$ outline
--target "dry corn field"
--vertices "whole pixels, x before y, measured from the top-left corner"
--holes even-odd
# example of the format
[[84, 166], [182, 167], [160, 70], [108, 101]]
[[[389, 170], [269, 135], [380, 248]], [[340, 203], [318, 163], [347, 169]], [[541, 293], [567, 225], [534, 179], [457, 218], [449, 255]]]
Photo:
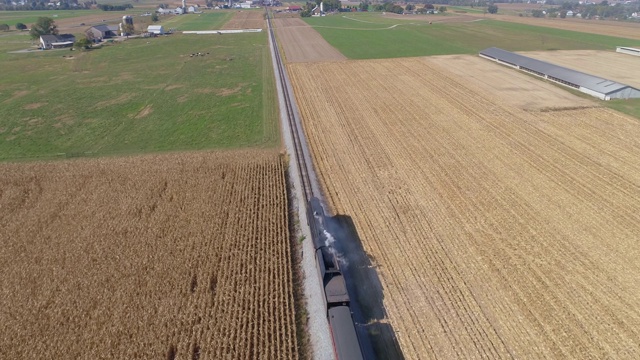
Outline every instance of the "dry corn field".
[[316, 166], [334, 212], [352, 216], [365, 249], [377, 266], [383, 287], [385, 309], [407, 359], [538, 358], [577, 359], [597, 358], [640, 359], [640, 180], [640, 125], [637, 120], [604, 108], [535, 112], [521, 110], [424, 58], [288, 65]]
[[293, 296], [284, 162], [276, 152], [259, 150], [191, 153], [57, 162], [0, 165], [0, 325], [0, 358], [5, 359], [298, 359]]

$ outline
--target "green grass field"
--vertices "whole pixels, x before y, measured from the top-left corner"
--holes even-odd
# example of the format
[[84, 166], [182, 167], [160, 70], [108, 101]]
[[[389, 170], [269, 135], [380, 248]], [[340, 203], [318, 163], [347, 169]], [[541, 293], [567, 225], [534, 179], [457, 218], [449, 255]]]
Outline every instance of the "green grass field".
[[[178, 34], [150, 39], [133, 39], [86, 52], [63, 50], [53, 50], [14, 54], [6, 51], [17, 48], [25, 48], [24, 44], [0, 40], [0, 65], [2, 72], [0, 83], [0, 160], [60, 156], [124, 154], [160, 151], [239, 147], [271, 147], [279, 143], [279, 135], [274, 81], [266, 33], [253, 33], [223, 36], [185, 35]], [[210, 54], [194, 57], [188, 55], [198, 52]]]
[[590, 34], [491, 20], [486, 20], [462, 23], [435, 23], [431, 25], [426, 22], [382, 18], [377, 12], [367, 14], [350, 14], [346, 17], [340, 15], [317, 18], [304, 18], [306, 22], [312, 26], [332, 45], [350, 59], [369, 59], [454, 54], [474, 54], [485, 48], [494, 46], [513, 51], [552, 50], [560, 49], [569, 50], [580, 49], [609, 50], [617, 46], [640, 46], [638, 41], [607, 36]]
[[457, 6], [451, 6], [447, 5], [447, 10], [450, 14], [452, 12], [457, 14], [464, 13], [485, 13], [486, 9], [486, 7], [477, 7]]
[[610, 108], [635, 117], [640, 120], [640, 99], [629, 99], [625, 100], [615, 100], [607, 101], [605, 105]]

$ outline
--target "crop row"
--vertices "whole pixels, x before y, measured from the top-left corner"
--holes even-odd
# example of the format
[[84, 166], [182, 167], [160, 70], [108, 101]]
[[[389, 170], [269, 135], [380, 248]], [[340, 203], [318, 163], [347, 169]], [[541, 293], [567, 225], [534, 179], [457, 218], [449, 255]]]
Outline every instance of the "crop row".
[[312, 152], [334, 212], [352, 216], [365, 250], [377, 264], [384, 290], [384, 305], [406, 358], [548, 357], [557, 358], [635, 358], [640, 351], [640, 331], [636, 325], [640, 320], [640, 286], [633, 280], [640, 267], [634, 244], [640, 233], [640, 163], [637, 156], [640, 127], [636, 120], [603, 108], [527, 113], [442, 68], [417, 58], [295, 65], [289, 67]]
[[192, 153], [47, 163], [3, 164], [0, 179], [0, 226], [3, 246], [0, 250], [0, 297], [2, 332], [0, 339], [0, 358], [112, 358], [213, 359], [234, 358], [253, 359], [298, 359], [295, 320], [284, 164], [278, 154], [270, 150]]

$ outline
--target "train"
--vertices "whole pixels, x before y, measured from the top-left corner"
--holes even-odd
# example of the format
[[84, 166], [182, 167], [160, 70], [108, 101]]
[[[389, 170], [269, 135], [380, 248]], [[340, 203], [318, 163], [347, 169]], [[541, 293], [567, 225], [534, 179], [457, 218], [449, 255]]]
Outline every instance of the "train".
[[316, 257], [318, 274], [322, 281], [325, 297], [326, 313], [332, 334], [335, 355], [338, 360], [363, 360], [363, 352], [357, 334], [350, 307], [350, 301], [344, 277], [335, 250], [331, 248], [325, 231], [324, 223], [326, 219], [322, 205], [318, 198], [313, 197], [309, 200], [307, 208], [309, 223]]

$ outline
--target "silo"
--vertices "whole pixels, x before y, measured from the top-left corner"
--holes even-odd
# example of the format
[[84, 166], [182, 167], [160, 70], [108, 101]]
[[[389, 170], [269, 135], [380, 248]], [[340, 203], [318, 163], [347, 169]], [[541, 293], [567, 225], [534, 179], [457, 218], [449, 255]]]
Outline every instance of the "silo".
[[122, 21], [119, 27], [120, 29], [120, 35], [123, 36], [127, 35], [127, 33], [125, 30], [125, 25], [130, 24], [128, 25], [133, 25], [133, 17], [129, 15], [126, 15], [122, 17]]

